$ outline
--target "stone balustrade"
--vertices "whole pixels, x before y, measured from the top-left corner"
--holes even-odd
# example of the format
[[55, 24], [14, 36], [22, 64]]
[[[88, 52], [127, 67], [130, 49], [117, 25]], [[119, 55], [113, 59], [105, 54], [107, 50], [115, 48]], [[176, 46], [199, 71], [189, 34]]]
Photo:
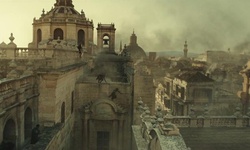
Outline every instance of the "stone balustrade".
[[250, 124], [250, 117], [246, 116], [239, 117], [233, 116], [212, 116], [206, 117], [200, 116], [196, 117], [184, 116], [173, 116], [172, 123], [176, 125], [178, 127], [248, 127]]
[[11, 48], [5, 47], [7, 48], [1, 48], [0, 46], [0, 59], [17, 59], [15, 60], [22, 59], [40, 60], [44, 60], [45, 62], [45, 66], [43, 67], [50, 68], [58, 68], [73, 64], [78, 63], [82, 60], [79, 55], [79, 52], [75, 50], [64, 49], [50, 48], [25, 48], [19, 47], [15, 48]]
[[36, 20], [35, 18], [34, 23], [49, 22], [62, 22], [75, 23], [79, 23], [86, 24], [86, 23], [90, 25], [94, 24], [93, 23], [93, 21], [89, 21], [88, 19], [84, 20], [80, 19], [75, 19], [71, 18], [61, 19], [55, 18], [57, 19], [53, 18], [55, 19], [48, 18], [44, 18], [42, 19], [38, 19]]

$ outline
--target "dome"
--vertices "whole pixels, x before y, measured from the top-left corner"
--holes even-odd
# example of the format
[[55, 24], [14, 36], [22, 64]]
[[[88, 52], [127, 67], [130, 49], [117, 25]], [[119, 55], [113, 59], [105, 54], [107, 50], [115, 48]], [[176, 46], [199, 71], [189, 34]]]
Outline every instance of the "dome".
[[122, 52], [123, 53], [128, 53], [128, 54], [133, 60], [134, 61], [139, 60], [137, 59], [145, 58], [147, 57], [145, 52], [137, 43], [137, 37], [134, 32], [133, 32], [130, 38], [130, 44], [127, 46], [125, 46]]
[[57, 1], [54, 5], [50, 11], [46, 12], [43, 10], [40, 18], [36, 20], [37, 19], [34, 19], [34, 23], [40, 23], [44, 22], [59, 23], [75, 23], [82, 24], [93, 25], [92, 19], [90, 22], [85, 16], [85, 14], [82, 10], [80, 14], [77, 10], [75, 10], [71, 0], [69, 0], [61, 2], [63, 0], [57, 0]]
[[127, 51], [130, 55], [133, 60], [137, 60], [141, 58], [146, 58], [146, 53], [145, 52], [140, 46], [136, 45], [131, 45], [127, 46]]

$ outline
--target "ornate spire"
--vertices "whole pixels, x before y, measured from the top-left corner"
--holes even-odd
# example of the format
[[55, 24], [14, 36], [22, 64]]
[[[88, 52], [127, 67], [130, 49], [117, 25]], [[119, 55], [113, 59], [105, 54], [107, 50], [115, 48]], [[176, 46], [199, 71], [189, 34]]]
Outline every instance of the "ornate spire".
[[72, 0], [56, 0], [56, 4], [55, 2], [54, 6], [67, 6], [74, 7], [73, 3], [72, 5]]

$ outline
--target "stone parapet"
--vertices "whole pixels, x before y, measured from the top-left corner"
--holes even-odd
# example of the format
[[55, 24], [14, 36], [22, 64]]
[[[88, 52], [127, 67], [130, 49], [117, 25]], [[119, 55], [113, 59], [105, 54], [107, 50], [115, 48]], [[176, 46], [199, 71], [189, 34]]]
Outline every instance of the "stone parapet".
[[172, 122], [178, 127], [196, 127], [194, 128], [201, 127], [247, 127], [249, 126], [250, 118], [247, 116], [240, 117], [232, 116], [215, 116], [205, 117], [199, 116], [194, 118], [187, 116], [173, 116], [173, 120]]
[[39, 60], [43, 60], [45, 65], [41, 66], [41, 67], [48, 68], [54, 68], [54, 69], [63, 67], [77, 63], [78, 63], [84, 60], [81, 58], [80, 57], [79, 52], [74, 50], [74, 51], [66, 49], [57, 49], [53, 48], [47, 49], [49, 48], [1, 48], [0, 46], [0, 58], [3, 59], [17, 59], [15, 60], [24, 59]]

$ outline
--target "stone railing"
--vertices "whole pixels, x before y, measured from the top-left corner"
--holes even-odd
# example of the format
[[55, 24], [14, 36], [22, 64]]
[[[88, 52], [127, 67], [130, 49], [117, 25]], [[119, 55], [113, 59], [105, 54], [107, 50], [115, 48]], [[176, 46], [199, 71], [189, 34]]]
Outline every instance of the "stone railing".
[[233, 116], [212, 116], [206, 117], [200, 116], [196, 117], [184, 116], [173, 116], [172, 123], [176, 125], [178, 127], [248, 127], [250, 124], [250, 117], [246, 116], [239, 117]]
[[34, 23], [49, 22], [64, 22], [75, 23], [79, 23], [93, 25], [92, 19], [91, 21], [88, 19], [84, 20], [80, 19], [72, 19], [74, 18], [66, 19], [60, 19], [54, 18], [56, 19], [44, 18], [46, 19], [42, 19], [34, 20]]
[[27, 59], [40, 60], [44, 60], [46, 65], [45, 66], [45, 67], [54, 68], [58, 68], [66, 66], [81, 62], [83, 59], [84, 58], [80, 58], [79, 52], [75, 50], [61, 49], [53, 48], [47, 49], [49, 48], [0, 48], [0, 58], [3, 59], [17, 59], [15, 60], [22, 59]]

